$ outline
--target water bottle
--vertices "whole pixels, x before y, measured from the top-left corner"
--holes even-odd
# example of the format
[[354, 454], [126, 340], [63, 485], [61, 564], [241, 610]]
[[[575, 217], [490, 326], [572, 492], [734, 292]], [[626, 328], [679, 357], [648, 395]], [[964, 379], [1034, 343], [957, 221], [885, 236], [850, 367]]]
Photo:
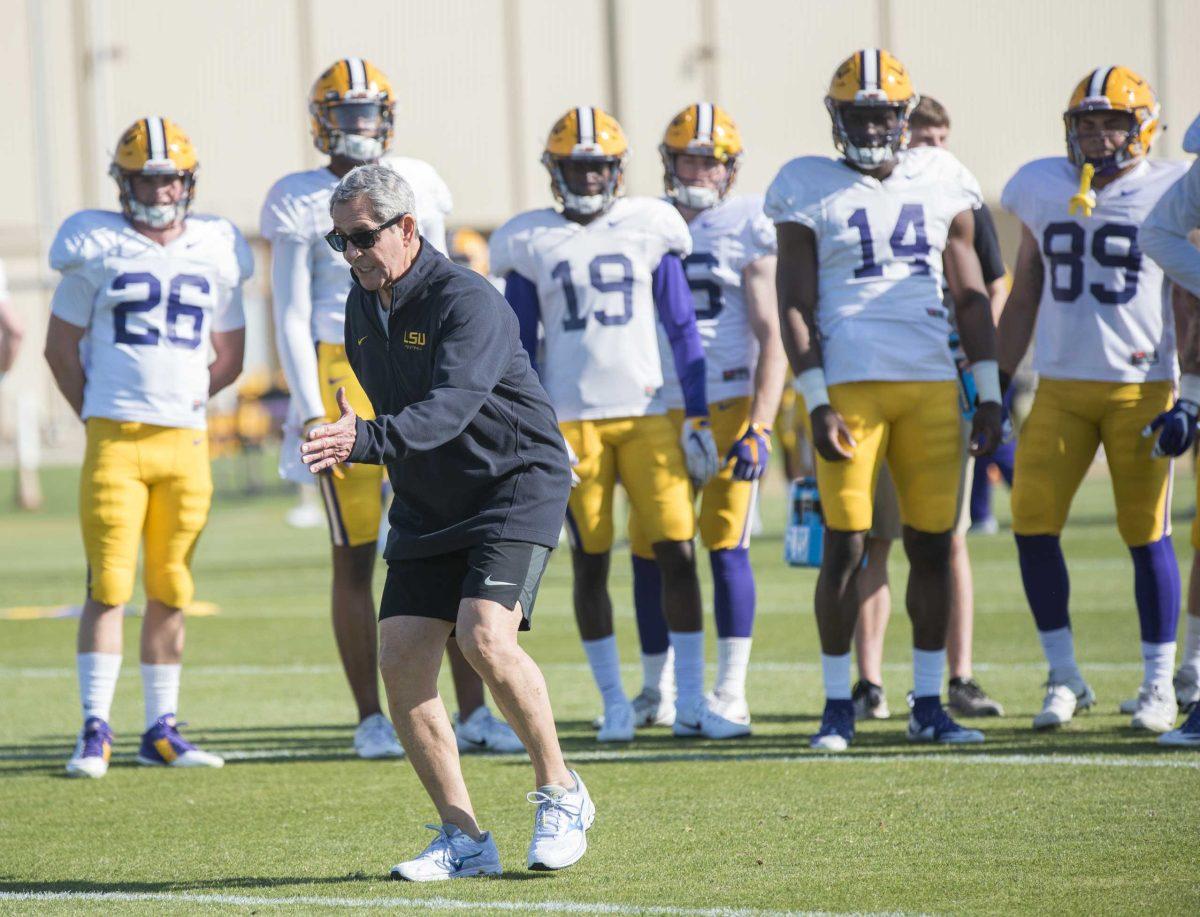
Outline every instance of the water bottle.
[[958, 375], [960, 409], [963, 417], [969, 421], [973, 418], [978, 400], [977, 390], [974, 377], [957, 331], [951, 331], [949, 338], [949, 344]]
[[824, 524], [819, 492], [815, 478], [806, 477], [793, 480], [790, 490], [790, 507], [788, 525], [785, 533], [784, 548], [785, 561], [789, 566], [820, 567], [823, 555]]

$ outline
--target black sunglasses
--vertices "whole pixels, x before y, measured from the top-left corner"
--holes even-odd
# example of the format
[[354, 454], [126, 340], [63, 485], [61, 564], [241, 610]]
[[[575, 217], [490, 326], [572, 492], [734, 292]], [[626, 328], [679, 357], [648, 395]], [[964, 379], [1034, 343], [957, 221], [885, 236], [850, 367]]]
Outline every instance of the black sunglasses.
[[376, 244], [381, 233], [399, 222], [407, 213], [401, 212], [374, 229], [357, 231], [352, 233], [344, 234], [335, 229], [326, 234], [324, 238], [333, 250], [339, 253], [345, 253], [348, 242], [353, 244], [357, 249], [362, 250], [371, 248]]

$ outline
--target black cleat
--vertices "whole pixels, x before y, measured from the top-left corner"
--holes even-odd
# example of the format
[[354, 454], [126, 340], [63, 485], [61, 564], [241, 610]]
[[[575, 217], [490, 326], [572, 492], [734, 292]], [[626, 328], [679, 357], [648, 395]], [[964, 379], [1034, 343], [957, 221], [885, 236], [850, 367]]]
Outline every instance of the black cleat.
[[1005, 714], [1000, 703], [989, 697], [973, 678], [950, 678], [947, 706], [955, 713], [963, 717], [1000, 717]]

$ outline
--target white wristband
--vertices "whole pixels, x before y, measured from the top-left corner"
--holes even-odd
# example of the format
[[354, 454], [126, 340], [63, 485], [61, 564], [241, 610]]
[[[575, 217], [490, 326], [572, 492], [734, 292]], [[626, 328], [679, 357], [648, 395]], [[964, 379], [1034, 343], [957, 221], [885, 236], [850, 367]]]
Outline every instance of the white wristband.
[[1200, 376], [1192, 374], [1184, 374], [1180, 381], [1178, 398], [1181, 400], [1186, 400], [1196, 404], [1200, 404]]
[[829, 398], [824, 370], [820, 367], [816, 367], [804, 371], [797, 376], [793, 384], [794, 389], [804, 399], [806, 410], [810, 413], [817, 408], [829, 404]]
[[997, 360], [984, 360], [972, 363], [971, 368], [974, 379], [979, 403], [990, 402], [1000, 404], [1002, 399], [998, 365]]

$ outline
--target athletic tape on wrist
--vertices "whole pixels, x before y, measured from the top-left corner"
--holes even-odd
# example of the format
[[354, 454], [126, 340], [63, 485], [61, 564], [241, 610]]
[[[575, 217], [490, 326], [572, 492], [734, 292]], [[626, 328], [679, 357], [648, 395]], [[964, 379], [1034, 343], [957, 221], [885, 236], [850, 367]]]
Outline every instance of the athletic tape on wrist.
[[971, 369], [974, 377], [979, 403], [990, 402], [1000, 404], [1002, 400], [998, 363], [994, 360], [984, 360], [972, 364]]
[[824, 370], [820, 367], [816, 367], [804, 371], [797, 376], [793, 384], [795, 391], [804, 399], [806, 410], [810, 413], [817, 408], [829, 404], [829, 398]]
[[1179, 393], [1179, 400], [1186, 400], [1196, 404], [1200, 404], [1200, 375], [1190, 374], [1184, 374], [1180, 380]]

